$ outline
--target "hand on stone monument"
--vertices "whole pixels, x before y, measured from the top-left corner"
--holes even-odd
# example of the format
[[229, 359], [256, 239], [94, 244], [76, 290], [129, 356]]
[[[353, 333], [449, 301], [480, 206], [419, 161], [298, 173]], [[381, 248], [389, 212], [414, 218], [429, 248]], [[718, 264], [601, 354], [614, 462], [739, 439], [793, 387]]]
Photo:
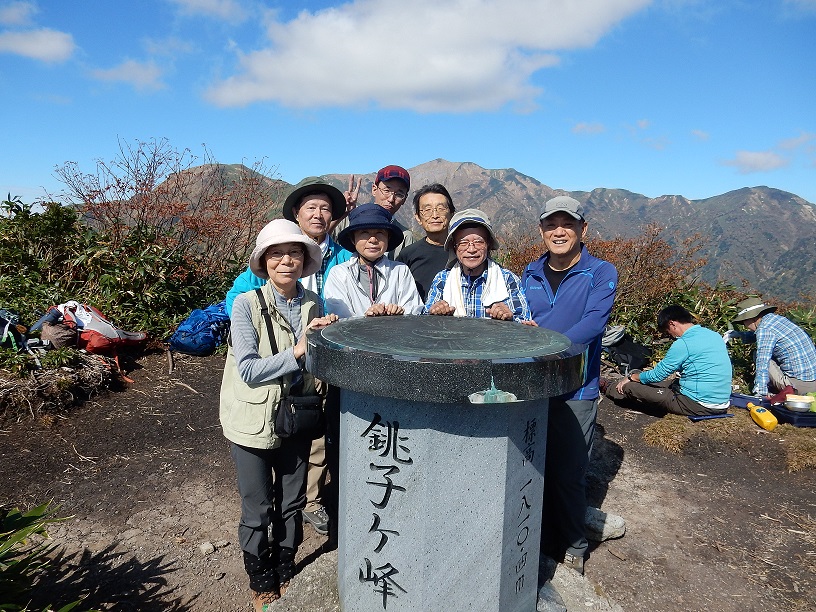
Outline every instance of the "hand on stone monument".
[[429, 308], [428, 313], [432, 315], [438, 315], [449, 316], [454, 314], [455, 308], [451, 307], [445, 300], [440, 300], [436, 302]]
[[402, 315], [405, 309], [397, 304], [374, 304], [365, 312], [365, 316], [379, 316]]
[[331, 313], [321, 317], [317, 317], [312, 320], [308, 325], [306, 330], [313, 329], [319, 329], [327, 326], [339, 320], [338, 315]]
[[533, 320], [523, 320], [522, 319], [521, 324], [533, 327], [538, 327], [538, 324]]
[[502, 302], [498, 302], [485, 309], [485, 311], [491, 318], [501, 320], [511, 320], [513, 316], [512, 312], [506, 304]]
[[[316, 317], [308, 324], [306, 330], [319, 329], [327, 326], [339, 320], [339, 317], [335, 314], [328, 314], [323, 317]], [[300, 359], [306, 353], [307, 343], [307, 335], [305, 332], [293, 349], [293, 353], [296, 359]]]

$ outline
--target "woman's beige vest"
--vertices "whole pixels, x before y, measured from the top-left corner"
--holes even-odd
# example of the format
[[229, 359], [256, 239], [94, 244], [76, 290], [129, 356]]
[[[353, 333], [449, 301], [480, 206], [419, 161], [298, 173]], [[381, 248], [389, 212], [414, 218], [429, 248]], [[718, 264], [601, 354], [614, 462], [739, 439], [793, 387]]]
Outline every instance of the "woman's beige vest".
[[[274, 380], [256, 384], [247, 384], [240, 378], [231, 345], [227, 354], [220, 392], [220, 420], [225, 438], [237, 444], [253, 448], [270, 449], [277, 448], [281, 441], [274, 433], [274, 415], [281, 398], [288, 396], [291, 374]], [[291, 347], [295, 344], [294, 334], [285, 319], [274, 307], [275, 301], [270, 285], [266, 284], [262, 289], [271, 314], [273, 332], [279, 353]], [[249, 300], [252, 307], [252, 323], [259, 336], [259, 353], [262, 358], [273, 355], [268, 335], [266, 322], [261, 313], [260, 301], [253, 290], [244, 294]], [[308, 323], [318, 315], [318, 295], [306, 289], [301, 306], [302, 328], [305, 334]], [[304, 382], [302, 395], [316, 395], [316, 378], [304, 371]]]

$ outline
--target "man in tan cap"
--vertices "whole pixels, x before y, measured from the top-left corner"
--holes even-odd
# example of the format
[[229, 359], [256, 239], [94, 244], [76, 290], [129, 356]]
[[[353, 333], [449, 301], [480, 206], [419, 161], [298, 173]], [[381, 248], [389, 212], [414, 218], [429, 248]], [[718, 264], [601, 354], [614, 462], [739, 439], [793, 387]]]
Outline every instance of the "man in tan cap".
[[733, 322], [742, 324], [755, 334], [757, 347], [755, 361], [755, 379], [753, 391], [755, 395], [768, 396], [770, 391], [778, 392], [790, 385], [800, 394], [816, 392], [816, 348], [813, 341], [805, 331], [785, 317], [775, 314], [776, 307], [767, 305], [755, 295], [744, 300], [737, 305], [738, 312]]

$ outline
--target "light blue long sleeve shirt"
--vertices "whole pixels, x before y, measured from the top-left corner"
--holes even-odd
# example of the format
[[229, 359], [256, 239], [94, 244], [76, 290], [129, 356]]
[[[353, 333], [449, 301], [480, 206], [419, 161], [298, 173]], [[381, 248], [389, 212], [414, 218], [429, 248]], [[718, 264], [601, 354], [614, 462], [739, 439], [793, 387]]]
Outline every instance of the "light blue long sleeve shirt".
[[641, 383], [648, 384], [664, 380], [676, 372], [680, 374], [679, 383], [681, 393], [693, 400], [704, 405], [720, 405], [730, 400], [732, 380], [732, 367], [726, 346], [719, 334], [699, 325], [693, 325], [674, 341], [664, 358], [651, 370], [640, 372], [639, 379]]

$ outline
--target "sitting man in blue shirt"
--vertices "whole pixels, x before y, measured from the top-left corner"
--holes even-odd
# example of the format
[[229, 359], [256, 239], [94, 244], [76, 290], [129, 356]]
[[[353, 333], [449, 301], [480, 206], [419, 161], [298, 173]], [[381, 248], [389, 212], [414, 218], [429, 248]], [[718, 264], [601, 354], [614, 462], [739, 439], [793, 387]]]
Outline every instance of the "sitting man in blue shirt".
[[[732, 381], [732, 367], [725, 344], [721, 336], [715, 332], [694, 323], [691, 313], [681, 306], [672, 305], [660, 310], [657, 318], [658, 330], [675, 339], [664, 358], [651, 370], [631, 373], [615, 386], [609, 386], [605, 394], [613, 400], [631, 399], [659, 407], [673, 414], [701, 416], [723, 414], [729, 407]], [[674, 374], [680, 375], [675, 380]]]

